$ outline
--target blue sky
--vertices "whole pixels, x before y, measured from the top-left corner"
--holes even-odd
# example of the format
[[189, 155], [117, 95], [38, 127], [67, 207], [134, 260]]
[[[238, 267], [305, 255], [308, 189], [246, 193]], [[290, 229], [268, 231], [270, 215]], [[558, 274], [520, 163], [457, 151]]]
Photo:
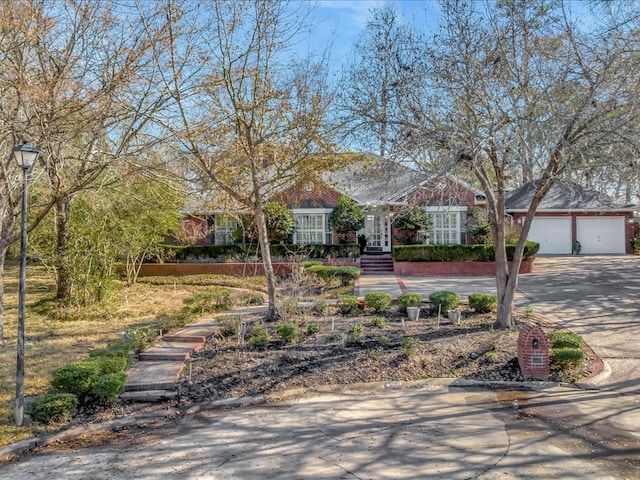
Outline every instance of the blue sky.
[[419, 28], [428, 23], [434, 25], [437, 13], [436, 2], [425, 0], [317, 0], [313, 12], [313, 17], [316, 27], [310, 46], [312, 50], [320, 51], [331, 41], [331, 59], [333, 68], [338, 68], [341, 63], [347, 60], [353, 51], [354, 45], [365, 28], [371, 16], [371, 10], [389, 4], [393, 5], [404, 20], [415, 25]]

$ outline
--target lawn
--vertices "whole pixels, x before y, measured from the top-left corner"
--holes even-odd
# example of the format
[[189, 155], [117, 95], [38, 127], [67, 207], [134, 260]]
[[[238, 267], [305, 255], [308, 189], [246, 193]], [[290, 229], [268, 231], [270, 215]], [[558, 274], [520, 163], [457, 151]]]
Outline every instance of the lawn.
[[[185, 306], [185, 302], [199, 293], [211, 290], [212, 285], [243, 286], [258, 290], [264, 290], [264, 279], [260, 277], [245, 279], [212, 276], [196, 278], [188, 284], [169, 279], [154, 282], [142, 281], [133, 286], [118, 285], [109, 299], [103, 305], [86, 308], [68, 308], [63, 311], [56, 309], [53, 300], [55, 286], [52, 278], [42, 266], [29, 265], [27, 272], [25, 329], [25, 397], [41, 394], [48, 390], [52, 372], [58, 367], [70, 362], [87, 358], [91, 349], [105, 347], [108, 342], [118, 339], [121, 332], [148, 326], [161, 326], [168, 317], [181, 311]], [[0, 362], [4, 367], [0, 374], [0, 446], [33, 436], [36, 427], [14, 427], [13, 402], [15, 398], [15, 384], [17, 319], [18, 263], [8, 261], [3, 276], [5, 286], [4, 309], [4, 328], [5, 342], [0, 347]]]

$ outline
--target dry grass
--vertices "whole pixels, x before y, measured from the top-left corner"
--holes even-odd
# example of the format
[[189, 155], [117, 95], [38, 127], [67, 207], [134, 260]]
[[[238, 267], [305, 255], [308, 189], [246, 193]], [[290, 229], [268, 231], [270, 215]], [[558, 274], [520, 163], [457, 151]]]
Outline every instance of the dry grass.
[[[44, 269], [38, 266], [29, 266], [27, 274], [25, 335], [25, 396], [40, 395], [48, 389], [53, 370], [66, 363], [87, 358], [89, 350], [103, 347], [119, 337], [120, 332], [153, 324], [158, 317], [180, 311], [185, 306], [185, 300], [198, 293], [209, 290], [216, 282], [232, 286], [245, 285], [258, 290], [264, 290], [264, 278], [245, 279], [209, 278], [191, 285], [178, 284], [177, 282], [139, 283], [129, 288], [120, 284], [109, 300], [99, 307], [66, 309], [62, 314], [53, 307], [54, 282]], [[13, 424], [13, 403], [15, 396], [15, 376], [16, 354], [18, 267], [16, 263], [7, 263], [3, 277], [5, 284], [4, 345], [0, 346], [0, 362], [4, 367], [0, 373], [0, 446], [34, 435], [33, 427], [16, 428]]]

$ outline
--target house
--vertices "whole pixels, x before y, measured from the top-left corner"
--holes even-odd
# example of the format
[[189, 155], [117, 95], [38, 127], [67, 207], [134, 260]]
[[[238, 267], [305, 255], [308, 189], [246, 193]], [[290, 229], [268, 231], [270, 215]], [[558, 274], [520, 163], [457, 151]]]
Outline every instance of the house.
[[[637, 206], [629, 204], [617, 204], [610, 198], [592, 189], [583, 187], [575, 183], [567, 181], [556, 181], [539, 205], [527, 239], [540, 243], [539, 254], [572, 254], [579, 241], [579, 251], [584, 254], [617, 254], [632, 253], [629, 240], [633, 235], [633, 226], [631, 222]], [[508, 193], [506, 199], [506, 210], [512, 217], [515, 224], [521, 225], [537, 188], [534, 181]]]
[[[407, 234], [393, 227], [393, 219], [402, 209], [414, 204], [423, 206], [431, 218], [431, 227], [410, 240], [417, 243], [458, 244], [472, 243], [470, 228], [474, 223], [479, 212], [487, 207], [484, 193], [462, 180], [447, 174], [429, 176], [424, 173], [374, 155], [356, 157], [343, 169], [325, 174], [321, 179], [282, 192], [275, 200], [290, 207], [294, 217], [295, 229], [289, 240], [294, 244], [334, 244], [344, 240], [355, 243], [358, 235], [366, 236], [368, 252], [391, 252], [392, 245], [407, 243]], [[540, 243], [540, 254], [570, 254], [578, 241], [584, 254], [631, 253], [629, 239], [634, 235], [630, 221], [635, 210], [635, 205], [620, 205], [596, 191], [571, 182], [557, 181], [540, 204], [527, 239]], [[239, 225], [237, 216], [224, 211], [213, 213], [192, 213], [186, 223], [194, 233], [190, 243], [230, 244]], [[350, 197], [365, 210], [365, 224], [363, 229], [345, 238], [331, 231], [328, 220], [341, 195]], [[506, 210], [513, 225], [521, 225], [535, 191], [535, 184], [531, 183], [507, 193]]]
[[[483, 193], [461, 180], [446, 174], [436, 180], [406, 166], [372, 155], [358, 157], [341, 171], [328, 173], [320, 180], [307, 182], [301, 186], [287, 190], [273, 200], [290, 207], [294, 217], [295, 229], [289, 240], [294, 244], [330, 244], [345, 240], [355, 243], [358, 235], [366, 235], [368, 252], [391, 252], [392, 245], [408, 241], [406, 233], [393, 227], [393, 217], [408, 205], [416, 204], [423, 205], [431, 217], [431, 226], [427, 231], [419, 232], [417, 241], [424, 243], [444, 243], [457, 244], [470, 242], [469, 225], [473, 220], [473, 208], [478, 207], [482, 208], [486, 202]], [[183, 232], [191, 232], [190, 243], [230, 244], [234, 241], [233, 233], [240, 225], [236, 216], [224, 211], [210, 213], [200, 209], [189, 212], [183, 223]], [[331, 231], [328, 220], [330, 214], [342, 195], [349, 197], [365, 210], [365, 224], [363, 229], [346, 238]]]

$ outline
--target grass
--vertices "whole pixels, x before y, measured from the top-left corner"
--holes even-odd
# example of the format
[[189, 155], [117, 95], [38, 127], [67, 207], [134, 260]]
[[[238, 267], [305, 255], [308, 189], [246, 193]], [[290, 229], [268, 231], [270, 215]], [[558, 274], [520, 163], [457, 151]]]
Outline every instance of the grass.
[[[25, 328], [25, 397], [43, 394], [50, 388], [51, 373], [58, 367], [76, 360], [86, 359], [90, 350], [104, 347], [111, 341], [116, 340], [123, 331], [145, 327], [166, 328], [168, 318], [183, 310], [187, 301], [199, 293], [210, 292], [212, 286], [239, 287], [265, 291], [264, 277], [240, 278], [223, 276], [159, 277], [141, 278], [139, 283], [130, 287], [120, 284], [110, 298], [103, 305], [84, 308], [69, 308], [60, 311], [53, 300], [55, 287], [52, 277], [41, 266], [29, 265], [27, 272]], [[5, 366], [0, 372], [0, 446], [31, 437], [37, 432], [36, 427], [14, 427], [13, 404], [15, 396], [15, 380], [17, 321], [18, 264], [13, 262], [7, 262], [3, 276], [4, 286], [4, 329], [5, 343], [0, 346], [0, 363]]]

